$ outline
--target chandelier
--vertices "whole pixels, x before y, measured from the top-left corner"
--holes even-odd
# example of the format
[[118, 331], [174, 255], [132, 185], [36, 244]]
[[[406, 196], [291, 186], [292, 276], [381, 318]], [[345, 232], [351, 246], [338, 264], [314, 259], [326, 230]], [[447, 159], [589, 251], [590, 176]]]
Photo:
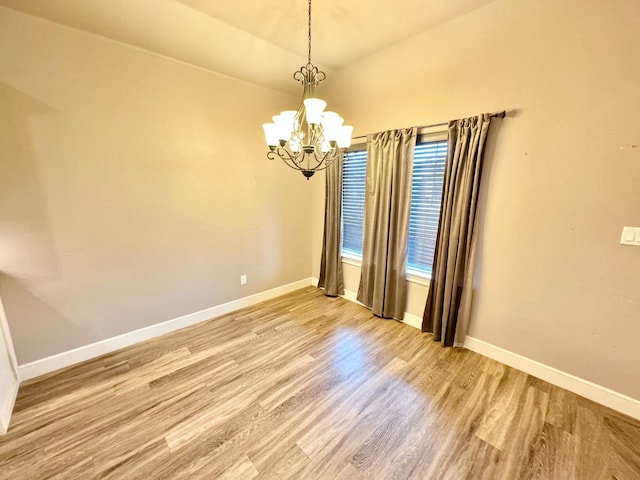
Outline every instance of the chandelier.
[[326, 74], [311, 63], [311, 0], [308, 1], [308, 52], [307, 63], [294, 73], [293, 78], [303, 84], [302, 102], [297, 110], [282, 111], [279, 115], [273, 116], [273, 123], [262, 124], [269, 151], [266, 156], [271, 160], [279, 158], [288, 166], [301, 172], [308, 179], [317, 171], [325, 169], [342, 154], [350, 146], [353, 126], [343, 126], [344, 120], [336, 112], [324, 111], [327, 103], [315, 96], [315, 87], [326, 78]]

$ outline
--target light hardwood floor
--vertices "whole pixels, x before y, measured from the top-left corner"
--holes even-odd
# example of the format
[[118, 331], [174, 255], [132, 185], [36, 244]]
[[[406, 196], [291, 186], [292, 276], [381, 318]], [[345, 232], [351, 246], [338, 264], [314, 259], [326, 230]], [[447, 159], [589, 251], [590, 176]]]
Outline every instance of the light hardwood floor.
[[32, 380], [21, 387], [9, 432], [0, 439], [0, 479], [303, 479], [307, 480], [408, 479], [640, 479], [640, 422], [470, 351], [440, 348], [429, 336], [398, 322], [375, 318], [364, 308], [340, 298], [326, 298], [316, 288], [309, 288]]

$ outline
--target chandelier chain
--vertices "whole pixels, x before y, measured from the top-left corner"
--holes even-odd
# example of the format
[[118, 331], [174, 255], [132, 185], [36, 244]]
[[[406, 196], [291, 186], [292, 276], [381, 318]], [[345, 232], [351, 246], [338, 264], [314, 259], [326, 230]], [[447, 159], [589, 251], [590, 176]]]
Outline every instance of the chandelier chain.
[[309, 0], [308, 5], [308, 64], [311, 64], [311, 0]]

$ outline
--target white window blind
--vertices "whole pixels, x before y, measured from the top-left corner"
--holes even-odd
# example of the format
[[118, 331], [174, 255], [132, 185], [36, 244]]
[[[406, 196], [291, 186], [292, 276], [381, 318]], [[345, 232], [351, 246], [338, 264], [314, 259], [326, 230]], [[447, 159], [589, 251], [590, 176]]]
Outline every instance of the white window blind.
[[343, 167], [342, 236], [342, 256], [361, 258], [362, 254], [363, 225], [364, 215], [364, 204], [367, 154], [366, 150], [347, 151], [344, 156]]
[[419, 143], [415, 146], [412, 181], [411, 203], [407, 268], [409, 272], [426, 276], [431, 274], [432, 265], [439, 220], [441, 200], [447, 150], [447, 140]]

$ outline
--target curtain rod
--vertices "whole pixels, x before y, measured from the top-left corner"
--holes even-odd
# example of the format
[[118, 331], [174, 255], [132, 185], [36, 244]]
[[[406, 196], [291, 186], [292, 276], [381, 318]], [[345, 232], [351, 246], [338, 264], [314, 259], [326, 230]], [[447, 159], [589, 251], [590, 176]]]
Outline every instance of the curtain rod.
[[[418, 130], [435, 127], [448, 125], [449, 122], [442, 122], [440, 123], [433, 124], [427, 125], [422, 125], [417, 127]], [[498, 118], [502, 119], [505, 118], [506, 114], [506, 110], [489, 114], [490, 118]], [[367, 135], [360, 135], [362, 136], [353, 137], [352, 140], [364, 138], [367, 138]]]

